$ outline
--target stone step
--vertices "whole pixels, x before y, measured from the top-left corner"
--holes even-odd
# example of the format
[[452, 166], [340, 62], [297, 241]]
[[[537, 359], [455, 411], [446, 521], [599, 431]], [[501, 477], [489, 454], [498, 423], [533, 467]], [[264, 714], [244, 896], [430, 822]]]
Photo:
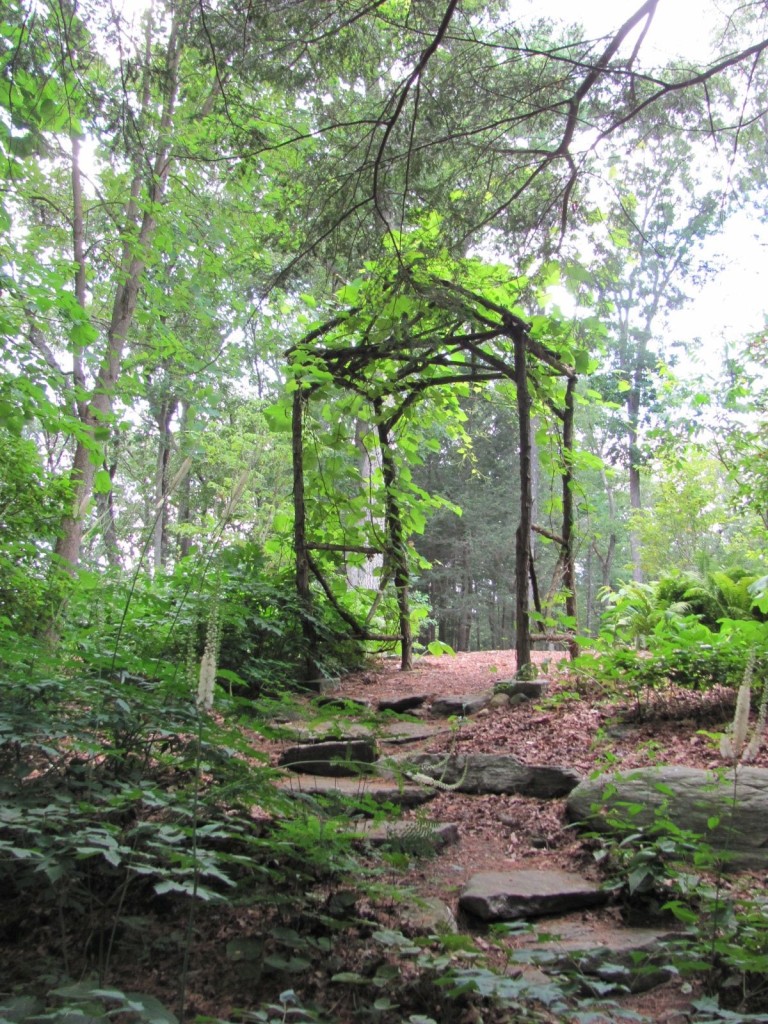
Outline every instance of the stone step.
[[379, 824], [367, 822], [357, 822], [355, 828], [361, 839], [375, 846], [406, 846], [412, 841], [414, 845], [423, 840], [425, 845], [430, 844], [434, 850], [439, 850], [459, 842], [459, 831], [457, 823], [433, 821], [422, 822], [411, 820], [398, 820]]
[[296, 744], [314, 744], [333, 741], [342, 742], [364, 739], [377, 739], [383, 744], [402, 745], [430, 740], [438, 736], [450, 734], [450, 728], [447, 724], [414, 720], [386, 719], [377, 723], [365, 724], [361, 723], [345, 724], [341, 732], [338, 727], [324, 722], [302, 727], [291, 728], [282, 726], [282, 735]]
[[288, 775], [276, 781], [275, 785], [284, 792], [298, 797], [305, 795], [316, 797], [338, 797], [340, 803], [345, 805], [356, 800], [370, 799], [378, 803], [388, 803], [403, 808], [416, 807], [434, 798], [437, 790], [411, 785], [400, 786], [393, 780], [368, 777], [351, 778], [347, 777], [331, 777], [307, 775]]
[[412, 695], [397, 699], [379, 700], [376, 706], [378, 711], [389, 711], [397, 713], [406, 713], [421, 707], [428, 699], [427, 695]]
[[494, 695], [492, 690], [477, 694], [478, 693], [462, 696], [453, 696], [437, 698], [431, 703], [430, 714], [436, 717], [469, 716], [477, 713], [489, 705]]
[[518, 794], [547, 799], [564, 796], [571, 792], [581, 781], [581, 776], [573, 770], [566, 767], [526, 765], [509, 755], [493, 754], [447, 755], [439, 754], [415, 754], [391, 758], [388, 763], [394, 762], [405, 770], [412, 770], [431, 777], [448, 787], [454, 787], [458, 792], [476, 794]]
[[533, 964], [546, 973], [578, 972], [583, 979], [583, 988], [590, 993], [590, 979], [636, 994], [658, 986], [673, 978], [674, 970], [670, 966], [669, 944], [674, 943], [677, 933], [659, 929], [626, 927], [610, 921], [581, 920], [572, 918], [547, 919], [545, 923], [536, 925], [530, 934], [515, 937], [515, 949], [510, 954], [510, 962], [518, 964]]
[[406, 745], [431, 740], [438, 736], [445, 736], [450, 734], [450, 728], [446, 725], [426, 722], [408, 721], [401, 721], [386, 722], [382, 727], [378, 735], [381, 745]]
[[370, 702], [364, 699], [349, 697], [327, 696], [320, 696], [313, 701], [314, 705], [320, 708], [327, 708], [352, 711], [353, 712], [358, 709], [363, 710], [367, 710], [371, 708]]
[[537, 700], [544, 697], [549, 687], [549, 680], [545, 678], [541, 678], [534, 680], [520, 680], [514, 679], [497, 681], [494, 685], [494, 693], [503, 694], [511, 697], [522, 696], [530, 700]]
[[378, 749], [375, 741], [369, 738], [327, 741], [302, 744], [288, 748], [281, 753], [277, 764], [296, 772], [320, 776], [356, 776], [365, 771], [369, 771], [378, 756]]
[[523, 869], [503, 872], [480, 872], [471, 878], [460, 895], [459, 906], [462, 911], [485, 922], [527, 919], [550, 914], [560, 914], [605, 904], [608, 895], [595, 884], [577, 874], [555, 869]]

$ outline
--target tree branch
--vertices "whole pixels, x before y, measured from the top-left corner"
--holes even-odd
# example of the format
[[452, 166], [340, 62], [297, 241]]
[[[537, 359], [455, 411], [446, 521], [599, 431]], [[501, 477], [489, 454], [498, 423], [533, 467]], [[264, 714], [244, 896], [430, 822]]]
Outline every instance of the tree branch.
[[387, 120], [384, 134], [374, 161], [372, 189], [374, 206], [382, 221], [391, 233], [391, 227], [380, 202], [379, 191], [379, 179], [384, 156], [389, 139], [402, 112], [411, 89], [423, 73], [429, 61], [442, 42], [460, 0], [449, 0], [440, 25], [433, 39], [422, 53], [414, 69], [402, 85], [399, 98], [391, 117]]

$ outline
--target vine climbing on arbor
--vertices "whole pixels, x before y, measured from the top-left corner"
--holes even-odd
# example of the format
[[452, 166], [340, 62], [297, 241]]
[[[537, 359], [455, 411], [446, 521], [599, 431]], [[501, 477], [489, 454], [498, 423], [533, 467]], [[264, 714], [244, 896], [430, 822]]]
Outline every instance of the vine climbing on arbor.
[[[557, 571], [566, 592], [566, 613], [575, 620], [572, 479], [573, 421], [577, 363], [585, 359], [562, 324], [541, 316], [525, 321], [518, 306], [529, 280], [512, 276], [507, 268], [487, 266], [478, 260], [451, 261], [426, 257], [417, 244], [341, 290], [337, 299], [345, 306], [314, 325], [289, 352], [294, 491], [294, 539], [298, 595], [306, 625], [305, 637], [310, 653], [315, 641], [313, 621], [313, 578], [354, 640], [399, 644], [403, 671], [412, 667], [414, 641], [410, 595], [414, 558], [408, 537], [424, 528], [424, 505], [434, 507], [441, 501], [413, 485], [408, 465], [439, 423], [461, 432], [460, 398], [496, 382], [507, 382], [516, 404], [520, 438], [519, 467], [521, 490], [516, 550], [516, 650], [520, 667], [530, 664], [532, 643], [542, 637], [532, 626], [543, 613], [531, 550], [532, 517], [531, 424], [533, 413], [560, 421], [563, 524], [561, 535], [546, 534], [560, 546]], [[377, 584], [368, 589], [368, 606], [354, 608], [349, 600], [349, 566], [376, 560]], [[393, 602], [397, 629], [378, 628], [376, 614], [387, 594]], [[368, 451], [369, 475], [358, 472], [352, 451], [362, 440]]]

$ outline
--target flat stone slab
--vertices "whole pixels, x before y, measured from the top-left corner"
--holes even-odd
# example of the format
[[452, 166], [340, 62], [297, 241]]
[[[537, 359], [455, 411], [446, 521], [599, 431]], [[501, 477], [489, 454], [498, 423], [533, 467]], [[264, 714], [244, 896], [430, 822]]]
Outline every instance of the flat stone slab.
[[355, 776], [370, 768], [379, 755], [375, 741], [369, 738], [316, 742], [291, 747], [282, 752], [278, 761], [279, 766], [288, 768], [293, 771], [315, 775], [334, 776]]
[[284, 792], [298, 796], [305, 795], [317, 797], [338, 797], [340, 802], [346, 803], [357, 800], [370, 799], [378, 803], [388, 803], [405, 808], [416, 807], [434, 798], [437, 791], [413, 785], [399, 786], [396, 781], [366, 777], [351, 778], [302, 775], [292, 775], [276, 781], [275, 785]]
[[[621, 819], [633, 828], [649, 826], [662, 814], [678, 827], [698, 834], [723, 857], [725, 868], [739, 869], [764, 868], [768, 865], [768, 769], [742, 766], [735, 771], [716, 772], [681, 766], [660, 766], [621, 773], [608, 773], [583, 781], [569, 795], [566, 812], [571, 821], [582, 823], [590, 829], [621, 834]], [[708, 827], [715, 818], [720, 820], [713, 828]], [[622, 809], [622, 805], [631, 805], [633, 811]]]
[[510, 755], [478, 754], [446, 756], [438, 754], [415, 754], [397, 761], [444, 784], [453, 787], [459, 792], [477, 794], [518, 794], [545, 799], [566, 796], [581, 782], [582, 777], [572, 769], [558, 766], [537, 766], [525, 765]]
[[355, 831], [359, 833], [361, 839], [375, 846], [393, 845], [398, 846], [406, 845], [412, 840], [416, 843], [423, 839], [425, 843], [431, 844], [434, 850], [440, 850], [447, 846], [456, 844], [459, 840], [459, 831], [457, 823], [429, 821], [426, 829], [420, 826], [418, 822], [398, 820], [391, 822], [374, 825], [369, 822], [357, 822]]
[[549, 686], [549, 680], [543, 678], [535, 680], [519, 680], [513, 679], [497, 682], [494, 686], [494, 690], [495, 694], [503, 694], [511, 697], [519, 695], [533, 700], [542, 698], [546, 693]]
[[431, 722], [420, 720], [383, 719], [375, 723], [343, 723], [342, 731], [327, 722], [317, 723], [295, 728], [281, 726], [283, 734], [297, 744], [314, 744], [333, 741], [344, 742], [363, 739], [377, 739], [384, 744], [404, 744], [420, 742], [451, 732], [448, 723]]
[[370, 709], [371, 705], [369, 701], [359, 698], [336, 696], [319, 696], [313, 703], [318, 707], [354, 711], [358, 709]]
[[427, 695], [412, 695], [398, 699], [380, 700], [376, 706], [378, 711], [389, 711], [397, 713], [405, 713], [421, 707], [428, 700]]
[[509, 921], [539, 917], [543, 915], [566, 913], [603, 904], [607, 901], [607, 894], [595, 884], [573, 873], [552, 869], [525, 869], [505, 872], [481, 872], [472, 877], [459, 897], [459, 906], [462, 911], [483, 921]]
[[517, 963], [532, 963], [545, 972], [560, 973], [564, 970], [578, 970], [585, 980], [585, 986], [588, 990], [590, 977], [634, 994], [646, 991], [666, 982], [673, 976], [667, 944], [674, 941], [676, 933], [648, 928], [631, 928], [602, 923], [598, 924], [565, 918], [557, 921], [548, 920], [540, 941], [536, 933], [522, 938], [522, 947], [511, 954], [511, 960]]
[[441, 724], [425, 722], [389, 721], [384, 723], [378, 733], [378, 737], [381, 744], [405, 745], [432, 739], [437, 736], [450, 734], [450, 727], [446, 724]]
[[323, 695], [331, 693], [338, 688], [339, 682], [339, 678], [327, 678], [323, 677], [304, 681], [300, 683], [291, 685], [298, 690], [310, 693], [314, 693]]
[[489, 704], [493, 696], [493, 691], [463, 696], [454, 696], [438, 698], [431, 703], [430, 712], [435, 717], [468, 716], [474, 714], [483, 709]]
[[297, 744], [316, 744], [326, 742], [345, 742], [363, 739], [370, 739], [374, 731], [371, 726], [360, 723], [351, 723], [343, 720], [336, 723], [326, 721], [305, 723], [294, 727], [282, 726], [283, 735], [292, 740]]

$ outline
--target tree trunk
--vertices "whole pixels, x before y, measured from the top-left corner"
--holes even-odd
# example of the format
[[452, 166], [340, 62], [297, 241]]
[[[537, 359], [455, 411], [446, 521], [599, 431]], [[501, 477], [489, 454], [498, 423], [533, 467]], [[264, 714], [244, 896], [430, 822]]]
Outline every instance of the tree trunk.
[[171, 446], [171, 423], [179, 402], [175, 397], [164, 397], [155, 413], [158, 426], [158, 447], [155, 476], [155, 513], [153, 535], [153, 565], [156, 573], [166, 564], [168, 552], [168, 506], [167, 502], [168, 486], [168, 474]]
[[[191, 474], [187, 473], [179, 483], [177, 505], [177, 521], [180, 526], [188, 526], [191, 522]], [[184, 449], [189, 427], [190, 411], [190, 404], [182, 398], [179, 431], [182, 446]], [[178, 554], [181, 559], [189, 555], [191, 548], [191, 538], [182, 531], [178, 543]]]
[[[640, 401], [640, 382], [638, 378], [640, 371], [636, 370], [633, 386], [627, 395], [626, 403], [628, 422], [627, 437], [628, 443], [629, 479], [629, 495], [631, 512], [641, 511], [642, 505], [641, 497], [640, 454], [638, 444]], [[639, 536], [634, 528], [630, 525], [629, 540], [633, 579], [637, 582], [643, 582], [643, 574], [641, 564], [641, 549]]]
[[[97, 508], [100, 519], [103, 523], [103, 539], [108, 565], [113, 569], [121, 569], [121, 557], [118, 543], [113, 491], [111, 487], [108, 493], [97, 494]], [[103, 469], [109, 474], [110, 481], [114, 482], [117, 470], [117, 458], [110, 464], [104, 463]]]
[[457, 651], [469, 651], [471, 647], [472, 601], [473, 585], [469, 553], [470, 555], [471, 538], [463, 536], [460, 542], [461, 548], [460, 558], [461, 570], [461, 580], [460, 601], [458, 614], [457, 635]]
[[294, 527], [294, 538], [297, 591], [301, 605], [309, 612], [311, 605], [311, 597], [309, 585], [309, 566], [306, 535], [306, 519], [303, 462], [303, 420], [306, 402], [301, 391], [297, 390], [294, 395], [293, 406], [292, 433], [293, 485]]
[[[143, 201], [139, 202], [149, 154], [144, 151], [137, 153], [130, 198], [124, 212], [125, 236], [105, 350], [93, 387], [86, 396], [82, 365], [82, 351], [78, 350], [73, 365], [75, 382], [84, 390], [79, 391], [78, 413], [86, 436], [78, 438], [70, 477], [73, 489], [72, 512], [63, 518], [55, 553], [71, 572], [76, 568], [81, 550], [85, 517], [93, 492], [96, 465], [103, 461], [104, 444], [99, 435], [112, 418], [112, 404], [121, 368], [122, 358], [157, 225], [155, 213], [164, 195], [170, 170], [170, 140], [178, 90], [179, 42], [180, 25], [186, 21], [185, 13], [177, 6], [169, 34], [165, 73], [166, 91], [158, 132], [158, 149], [152, 163], [150, 183]], [[73, 250], [76, 267], [75, 285], [78, 302], [85, 308], [85, 277], [82, 193], [79, 159], [79, 139], [72, 138]], [[145, 108], [150, 104], [149, 80], [152, 48], [151, 25], [148, 21], [145, 55]]]
[[[378, 589], [378, 581], [374, 571], [383, 569], [383, 557], [377, 554], [368, 558], [363, 566], [351, 565], [347, 567], [347, 578], [350, 586], [356, 589], [367, 589], [374, 592]], [[358, 468], [363, 485], [369, 487], [371, 479], [375, 466], [364, 440], [364, 425], [361, 420], [357, 419], [355, 425], [355, 445], [359, 453]], [[378, 520], [377, 525], [381, 527], [382, 523]], [[372, 515], [370, 508], [367, 514]]]
[[617, 535], [613, 526], [617, 520], [615, 495], [612, 485], [604, 468], [600, 472], [608, 507], [609, 520], [611, 524], [611, 530], [609, 534], [607, 547], [605, 554], [601, 554], [594, 541], [593, 546], [594, 552], [601, 566], [601, 585], [606, 588], [611, 582], [613, 564], [617, 542]]
[[306, 517], [303, 458], [303, 422], [307, 401], [305, 393], [299, 387], [294, 394], [292, 420], [293, 499], [294, 513], [294, 540], [296, 583], [305, 649], [303, 671], [306, 680], [316, 674], [315, 651], [316, 635], [311, 621], [312, 603], [310, 584], [310, 571], [306, 532]]
[[514, 338], [514, 370], [517, 395], [517, 404], [519, 428], [520, 474], [520, 518], [516, 536], [516, 648], [518, 673], [531, 663], [531, 650], [529, 605], [530, 553], [530, 537], [532, 525], [531, 420], [531, 401], [528, 389], [526, 339], [518, 328]]

